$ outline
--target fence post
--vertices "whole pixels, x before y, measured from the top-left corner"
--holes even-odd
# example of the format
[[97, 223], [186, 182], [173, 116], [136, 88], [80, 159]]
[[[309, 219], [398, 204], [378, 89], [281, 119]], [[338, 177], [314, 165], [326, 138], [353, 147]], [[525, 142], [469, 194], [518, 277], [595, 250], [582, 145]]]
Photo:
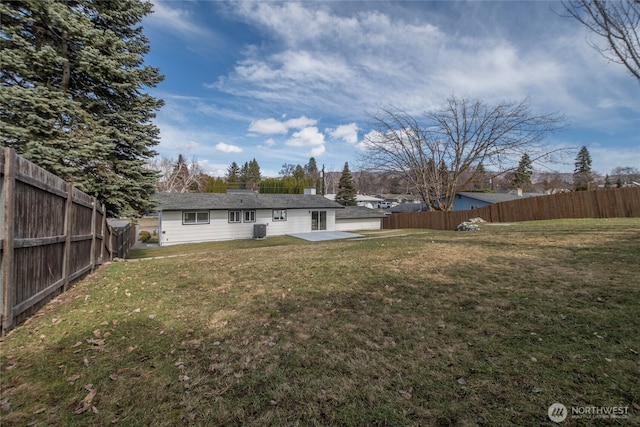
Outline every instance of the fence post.
[[91, 245], [90, 257], [91, 263], [91, 271], [93, 272], [95, 268], [96, 262], [96, 252], [95, 248], [97, 235], [97, 228], [96, 224], [97, 218], [97, 201], [96, 197], [93, 197], [93, 205], [91, 227], [91, 232], [92, 236]]
[[14, 237], [15, 229], [15, 172], [17, 156], [13, 149], [6, 147], [4, 150], [5, 157], [3, 190], [4, 194], [4, 227], [2, 267], [2, 336], [12, 327], [14, 320], [13, 308], [15, 304], [15, 293], [16, 281]]
[[114, 229], [110, 226], [107, 223], [107, 227], [109, 231], [109, 247], [108, 247], [110, 255], [110, 261], [113, 261], [114, 258], [113, 249]]
[[101, 263], [106, 263], [105, 256], [106, 233], [107, 232], [106, 223], [107, 225], [106, 217], [106, 213], [105, 206], [104, 203], [101, 207], [102, 211], [102, 219], [101, 228], [102, 238], [100, 250], [100, 257]]
[[71, 215], [73, 203], [73, 185], [67, 182], [67, 199], [65, 209], [64, 228], [65, 238], [65, 242], [63, 260], [63, 280], [64, 278], [63, 288], [66, 292], [69, 284], [70, 272], [71, 241], [71, 234], [72, 224]]

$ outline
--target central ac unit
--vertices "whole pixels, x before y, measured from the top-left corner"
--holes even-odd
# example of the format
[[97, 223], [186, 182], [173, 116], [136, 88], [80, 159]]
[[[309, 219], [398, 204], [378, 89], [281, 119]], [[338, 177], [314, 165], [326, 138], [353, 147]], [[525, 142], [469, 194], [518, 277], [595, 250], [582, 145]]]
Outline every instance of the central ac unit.
[[257, 239], [265, 239], [266, 237], [266, 224], [254, 224], [254, 238]]

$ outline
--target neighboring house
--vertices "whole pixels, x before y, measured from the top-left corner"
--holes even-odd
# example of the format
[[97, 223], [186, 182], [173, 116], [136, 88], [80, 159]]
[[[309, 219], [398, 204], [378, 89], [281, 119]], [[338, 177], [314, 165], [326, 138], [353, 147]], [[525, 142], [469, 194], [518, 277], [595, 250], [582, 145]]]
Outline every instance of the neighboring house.
[[370, 230], [378, 230], [382, 228], [382, 219], [386, 215], [380, 211], [361, 206], [348, 206], [343, 209], [336, 211], [336, 231], [347, 231]]
[[248, 239], [261, 236], [255, 233], [264, 233], [269, 236], [318, 231], [336, 231], [336, 212], [345, 208], [319, 195], [236, 193], [221, 194], [215, 193], [159, 193], [155, 196], [158, 203], [159, 229], [159, 245], [171, 245], [187, 243], [241, 239]]
[[388, 209], [384, 211], [391, 214], [396, 213], [400, 213], [417, 212], [428, 211], [426, 204], [422, 203], [418, 203], [412, 201], [406, 202], [393, 205]]
[[391, 203], [391, 206], [394, 206], [398, 204], [412, 203], [419, 204], [423, 201], [418, 197], [413, 195], [407, 194], [402, 195], [396, 194], [384, 194], [379, 196], [385, 200]]
[[[540, 196], [540, 193], [526, 193], [518, 194], [517, 192], [501, 193], [479, 192], [459, 192], [454, 197], [452, 210], [456, 211], [473, 209], [482, 207], [496, 203], [514, 200], [526, 197]], [[388, 213], [396, 213], [415, 212], [428, 211], [427, 205], [418, 201], [406, 202], [394, 206], [384, 211]]]
[[[356, 202], [357, 206], [365, 207], [371, 209], [375, 209], [380, 207], [380, 204], [385, 202], [385, 199], [380, 198], [376, 197], [358, 194], [356, 196]], [[327, 199], [335, 201], [336, 194], [326, 194], [325, 196]]]
[[539, 196], [542, 194], [536, 193], [520, 193], [516, 192], [502, 193], [478, 192], [459, 192], [454, 196], [453, 207], [453, 211], [468, 210], [478, 208], [501, 202], [510, 201], [527, 197]]

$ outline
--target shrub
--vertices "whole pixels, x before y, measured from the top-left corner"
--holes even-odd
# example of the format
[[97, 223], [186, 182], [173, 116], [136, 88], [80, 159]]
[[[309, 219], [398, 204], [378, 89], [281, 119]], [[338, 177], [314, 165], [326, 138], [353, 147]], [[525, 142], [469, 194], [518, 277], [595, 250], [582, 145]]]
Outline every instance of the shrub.
[[138, 238], [141, 242], [146, 243], [151, 239], [151, 234], [147, 231], [140, 231], [138, 237]]

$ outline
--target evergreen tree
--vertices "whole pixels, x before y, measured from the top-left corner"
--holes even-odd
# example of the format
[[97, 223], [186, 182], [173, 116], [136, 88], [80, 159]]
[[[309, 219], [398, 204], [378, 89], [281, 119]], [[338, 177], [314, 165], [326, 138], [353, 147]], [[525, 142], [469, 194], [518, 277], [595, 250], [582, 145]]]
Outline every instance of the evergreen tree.
[[310, 182], [307, 188], [315, 188], [317, 194], [323, 194], [323, 185], [321, 175], [321, 173], [318, 169], [316, 161], [314, 157], [310, 157], [309, 162], [304, 166], [304, 170], [305, 176]]
[[524, 190], [531, 186], [532, 183], [531, 180], [533, 173], [532, 161], [527, 153], [524, 153], [522, 156], [517, 168], [514, 174], [513, 183], [515, 187]]
[[254, 190], [258, 190], [261, 179], [261, 173], [259, 165], [255, 158], [249, 162], [244, 164], [241, 173], [241, 181], [244, 185], [244, 188]]
[[143, 56], [149, 52], [149, 44], [139, 24], [144, 16], [151, 13], [152, 3], [139, 0], [105, 1], [77, 0], [24, 0], [0, 3], [2, 31], [0, 38], [0, 88], [0, 144], [15, 148], [20, 155], [72, 183], [80, 189], [97, 197], [106, 207], [110, 215], [141, 215], [151, 210], [153, 206], [150, 200], [156, 182], [156, 172], [145, 167], [146, 161], [156, 155], [152, 148], [157, 144], [159, 131], [151, 121], [163, 102], [144, 92], [145, 88], [155, 87], [163, 78], [157, 69], [144, 65]]
[[575, 165], [573, 177], [574, 183], [574, 190], [579, 191], [588, 190], [591, 182], [593, 180], [591, 168], [592, 160], [586, 146], [582, 146], [575, 160]]
[[606, 175], [605, 176], [604, 188], [606, 189], [609, 189], [613, 187], [611, 180], [608, 174]]
[[249, 163], [245, 162], [240, 169], [239, 174], [239, 181], [240, 189], [246, 189], [247, 187], [248, 178], [249, 172]]
[[191, 183], [189, 169], [188, 171], [188, 166], [182, 155], [183, 154], [179, 154], [178, 159], [173, 169], [170, 177], [170, 181], [175, 184], [173, 186], [177, 192], [186, 192], [189, 188]]
[[284, 163], [279, 174], [280, 176], [285, 177], [292, 176], [296, 166], [292, 164]]
[[260, 181], [259, 192], [262, 194], [282, 194], [286, 193], [284, 186], [284, 180], [289, 178], [276, 179], [278, 178], [268, 178]]
[[299, 165], [297, 165], [293, 173], [293, 177], [297, 179], [304, 179], [305, 177], [305, 170]]
[[227, 169], [226, 181], [228, 189], [240, 189], [240, 169], [237, 163], [234, 161]]
[[320, 178], [320, 174], [314, 157], [311, 157], [308, 163], [304, 166], [305, 175], [309, 178], [316, 180]]
[[312, 180], [308, 178], [302, 178], [300, 179], [290, 176], [279, 178], [273, 178], [265, 179], [260, 181], [259, 192], [265, 194], [303, 194], [305, 188], [312, 186]]
[[483, 164], [479, 163], [474, 172], [473, 190], [478, 191], [487, 190], [490, 186], [488, 177], [485, 169]]
[[223, 179], [219, 178], [215, 178], [208, 175], [203, 174], [200, 178], [203, 184], [204, 192], [211, 193], [226, 193], [227, 185]]
[[356, 196], [357, 192], [353, 178], [348, 166], [348, 163], [345, 163], [338, 185], [338, 191], [336, 195], [335, 201], [340, 204], [344, 206], [357, 206], [357, 201]]

